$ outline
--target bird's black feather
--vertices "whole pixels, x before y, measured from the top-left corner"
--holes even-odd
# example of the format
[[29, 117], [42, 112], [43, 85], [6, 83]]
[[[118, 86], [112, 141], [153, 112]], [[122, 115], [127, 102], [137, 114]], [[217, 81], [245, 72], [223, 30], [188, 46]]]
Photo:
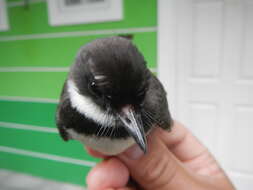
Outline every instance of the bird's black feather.
[[[71, 68], [67, 81], [72, 79], [77, 87], [80, 94], [92, 98], [93, 102], [103, 110], [113, 115], [123, 106], [130, 104], [137, 110], [143, 123], [144, 131], [147, 132], [155, 125], [168, 130], [172, 124], [172, 119], [169, 111], [166, 97], [166, 93], [162, 85], [155, 75], [153, 75], [147, 67], [146, 61], [137, 48], [133, 45], [131, 41], [120, 37], [109, 37], [111, 38], [98, 39], [82, 47], [78, 54], [75, 62]], [[67, 89], [66, 81], [62, 92], [56, 115], [57, 125], [60, 133], [64, 140], [71, 138], [67, 132], [67, 129], [72, 129], [78, 133], [90, 136], [95, 135], [116, 139], [120, 139], [129, 137], [128, 132], [122, 127], [123, 123], [117, 118], [115, 120], [115, 126], [110, 126], [108, 133], [97, 134], [102, 126], [84, 115], [72, 107], [70, 98]]]

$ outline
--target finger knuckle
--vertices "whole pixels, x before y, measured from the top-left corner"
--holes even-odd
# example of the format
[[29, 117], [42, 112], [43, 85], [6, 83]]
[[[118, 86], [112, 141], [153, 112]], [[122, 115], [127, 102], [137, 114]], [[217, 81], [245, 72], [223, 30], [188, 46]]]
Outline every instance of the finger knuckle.
[[162, 184], [166, 184], [169, 179], [170, 173], [170, 171], [173, 171], [173, 169], [167, 157], [160, 157], [162, 158], [158, 158], [150, 160], [149, 161], [149, 162], [144, 165], [142, 172], [142, 177], [145, 182], [145, 183], [149, 185], [149, 187], [152, 187], [152, 189], [158, 189], [156, 188], [164, 185]]

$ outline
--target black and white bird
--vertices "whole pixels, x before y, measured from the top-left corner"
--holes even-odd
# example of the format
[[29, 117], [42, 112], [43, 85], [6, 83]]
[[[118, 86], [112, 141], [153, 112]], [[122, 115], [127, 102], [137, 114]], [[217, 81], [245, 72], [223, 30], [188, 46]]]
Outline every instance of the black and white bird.
[[160, 127], [169, 130], [172, 124], [172, 119], [169, 113], [165, 90], [157, 78], [150, 72], [142, 55], [131, 41], [122, 37], [110, 37], [108, 38], [98, 39], [91, 42], [81, 48], [65, 82], [56, 114], [57, 125], [61, 136], [64, 140], [75, 139], [95, 150], [108, 155], [115, 155], [122, 152], [135, 143], [146, 153], [147, 148], [146, 135], [155, 127]]

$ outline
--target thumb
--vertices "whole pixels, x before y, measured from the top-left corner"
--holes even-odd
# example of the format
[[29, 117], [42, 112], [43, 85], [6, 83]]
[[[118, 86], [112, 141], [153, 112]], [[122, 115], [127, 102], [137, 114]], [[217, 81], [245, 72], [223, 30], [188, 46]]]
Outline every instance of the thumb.
[[148, 150], [146, 154], [144, 154], [139, 147], [135, 145], [119, 156], [122, 161], [128, 168], [133, 179], [142, 187], [146, 190], [151, 189], [153, 190], [184, 189], [188, 187], [194, 182], [193, 180], [186, 170], [182, 165], [168, 149], [162, 139], [161, 133], [166, 132], [159, 129], [155, 129], [148, 137]]

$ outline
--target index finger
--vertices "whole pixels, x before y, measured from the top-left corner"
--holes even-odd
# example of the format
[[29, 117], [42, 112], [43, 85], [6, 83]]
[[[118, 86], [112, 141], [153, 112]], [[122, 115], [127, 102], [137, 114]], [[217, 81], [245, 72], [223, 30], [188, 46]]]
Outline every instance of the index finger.
[[167, 147], [175, 156], [179, 160], [187, 167], [194, 171], [198, 174], [206, 176], [214, 176], [218, 177], [227, 178], [226, 175], [221, 168], [218, 163], [205, 146], [186, 128], [179, 122], [175, 122], [172, 131], [168, 133], [164, 131], [160, 131], [161, 138]]
[[202, 144], [200, 142], [191, 132], [180, 123], [176, 121], [175, 121], [171, 131], [170, 133], [161, 132], [161, 137], [168, 148], [179, 160], [184, 162], [185, 161], [191, 160], [197, 157], [203, 153], [208, 151], [206, 147]]

